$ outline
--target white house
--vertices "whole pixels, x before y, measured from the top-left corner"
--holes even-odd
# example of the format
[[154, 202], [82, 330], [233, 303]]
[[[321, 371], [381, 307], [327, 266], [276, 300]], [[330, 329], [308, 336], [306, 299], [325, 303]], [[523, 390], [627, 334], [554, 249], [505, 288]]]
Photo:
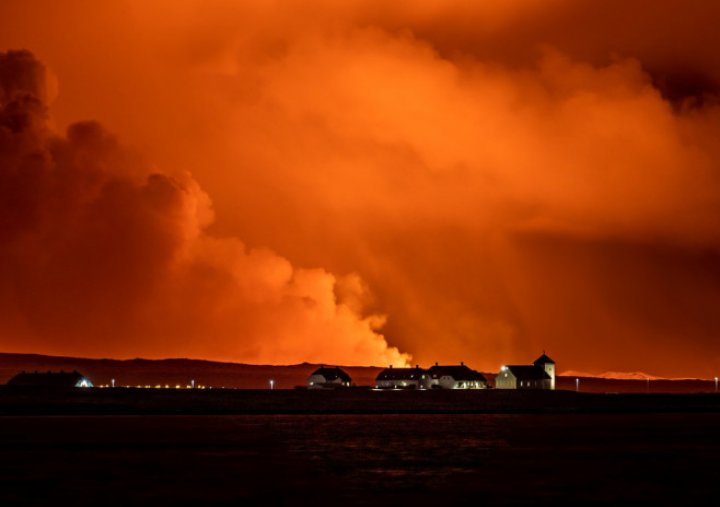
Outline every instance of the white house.
[[531, 365], [512, 365], [502, 366], [500, 371], [495, 378], [495, 387], [498, 389], [542, 389], [555, 390], [555, 362], [544, 353]]
[[462, 362], [458, 367], [457, 365], [449, 366], [441, 366], [437, 364], [428, 370], [429, 384], [431, 388], [451, 389], [483, 389], [487, 387], [487, 382], [485, 377], [480, 373], [467, 367]]
[[427, 389], [429, 386], [429, 379], [428, 372], [418, 366], [414, 368], [394, 368], [390, 366], [379, 373], [376, 379], [376, 388], [381, 389]]
[[352, 381], [350, 376], [345, 371], [338, 367], [328, 367], [322, 366], [311, 374], [308, 379], [308, 388], [313, 389], [322, 389], [342, 387], [349, 387]]

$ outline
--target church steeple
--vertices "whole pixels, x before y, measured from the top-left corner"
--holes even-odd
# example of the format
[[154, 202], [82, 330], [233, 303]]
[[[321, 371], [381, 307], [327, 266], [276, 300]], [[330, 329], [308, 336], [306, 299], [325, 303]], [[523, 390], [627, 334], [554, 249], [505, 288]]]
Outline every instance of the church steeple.
[[533, 364], [537, 367], [543, 368], [546, 373], [550, 376], [551, 380], [551, 389], [554, 390], [555, 388], [555, 362], [550, 357], [545, 354], [545, 350], [543, 350], [543, 354], [539, 358], [535, 360]]

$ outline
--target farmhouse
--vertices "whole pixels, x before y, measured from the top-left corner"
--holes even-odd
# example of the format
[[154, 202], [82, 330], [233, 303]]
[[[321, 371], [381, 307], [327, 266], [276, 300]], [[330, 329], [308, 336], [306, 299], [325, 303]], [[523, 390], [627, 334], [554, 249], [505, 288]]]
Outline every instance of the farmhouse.
[[502, 366], [500, 371], [495, 379], [495, 387], [498, 389], [547, 389], [551, 390], [555, 389], [555, 362], [544, 353], [531, 365], [512, 365]]
[[394, 368], [390, 366], [379, 373], [376, 379], [376, 388], [381, 389], [427, 389], [429, 385], [429, 379], [428, 372], [416, 365], [416, 368]]
[[59, 371], [61, 372], [25, 372], [23, 371], [12, 378], [8, 381], [8, 385], [13, 386], [29, 386], [66, 389], [67, 388], [82, 388], [93, 387], [91, 380], [77, 371], [69, 372]]
[[440, 366], [437, 363], [428, 370], [429, 384], [431, 388], [449, 389], [483, 389], [487, 387], [487, 382], [485, 377], [480, 373], [467, 367], [462, 362], [458, 367], [457, 365], [449, 366]]
[[338, 367], [328, 367], [322, 366], [311, 374], [308, 379], [308, 388], [313, 389], [324, 389], [342, 387], [349, 387], [351, 384], [351, 378], [345, 371]]

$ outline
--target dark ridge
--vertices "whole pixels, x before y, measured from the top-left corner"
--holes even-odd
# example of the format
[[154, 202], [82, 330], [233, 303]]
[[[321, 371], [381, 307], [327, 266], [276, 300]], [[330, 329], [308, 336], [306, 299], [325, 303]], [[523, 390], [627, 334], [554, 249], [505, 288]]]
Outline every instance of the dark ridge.
[[[275, 389], [292, 389], [298, 386], [305, 386], [308, 378], [321, 364], [304, 363], [293, 365], [254, 365], [179, 358], [171, 359], [96, 359], [26, 354], [0, 353], [0, 386], [22, 371], [82, 371], [96, 386], [109, 385], [114, 378], [117, 386], [137, 386], [176, 385], [187, 386], [193, 379], [198, 386], [250, 389], [269, 389], [269, 380], [273, 379]], [[713, 380], [692, 379], [674, 380], [663, 379], [643, 380], [610, 379], [595, 377], [580, 377], [577, 385], [575, 376], [569, 377], [557, 376], [556, 386], [560, 390], [603, 393], [711, 393], [716, 389]], [[336, 365], [347, 372], [356, 386], [373, 386], [378, 375], [384, 368], [374, 367]], [[494, 386], [495, 372], [481, 372], [487, 379], [489, 385]]]

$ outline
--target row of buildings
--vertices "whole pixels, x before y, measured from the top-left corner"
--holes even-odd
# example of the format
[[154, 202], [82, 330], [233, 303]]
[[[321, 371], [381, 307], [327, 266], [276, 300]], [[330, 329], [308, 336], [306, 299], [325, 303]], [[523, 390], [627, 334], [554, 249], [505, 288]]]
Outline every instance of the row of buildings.
[[[487, 378], [481, 373], [470, 368], [463, 363], [448, 366], [436, 364], [428, 369], [421, 368], [417, 365], [413, 368], [386, 368], [377, 375], [375, 382], [375, 389], [485, 389], [489, 387]], [[544, 353], [530, 365], [503, 365], [494, 378], [494, 388], [499, 389], [555, 389], [555, 362]], [[37, 386], [71, 388], [80, 387], [93, 387], [92, 381], [78, 372], [36, 372], [20, 372], [7, 383], [12, 386]], [[352, 386], [352, 379], [345, 371], [338, 367], [328, 367], [322, 366], [312, 373], [308, 379], [308, 389], [332, 389]]]
[[[417, 365], [413, 368], [395, 368], [391, 366], [381, 371], [376, 378], [375, 389], [488, 389], [488, 381], [484, 375], [463, 364], [447, 366], [436, 364], [428, 369], [421, 368]], [[494, 379], [495, 389], [555, 389], [555, 362], [544, 353], [530, 365], [504, 365]], [[341, 368], [323, 366], [312, 373], [308, 379], [308, 389], [318, 389], [348, 387], [352, 385], [352, 378]]]

